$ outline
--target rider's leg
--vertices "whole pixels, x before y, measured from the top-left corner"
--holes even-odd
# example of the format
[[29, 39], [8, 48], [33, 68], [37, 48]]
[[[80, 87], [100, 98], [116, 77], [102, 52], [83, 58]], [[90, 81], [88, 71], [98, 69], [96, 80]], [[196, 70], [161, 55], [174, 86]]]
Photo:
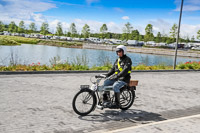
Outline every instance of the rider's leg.
[[112, 85], [117, 81], [115, 80], [106, 79], [104, 82], [103, 86], [110, 86]]
[[[117, 81], [113, 80], [106, 79], [104, 82], [103, 86], [110, 86], [112, 85]], [[103, 96], [103, 102], [107, 102], [108, 101], [108, 97], [109, 93], [108, 95], [109, 92], [104, 91]]]
[[127, 84], [123, 81], [117, 81], [113, 84], [113, 88], [115, 93], [115, 105], [114, 103], [113, 108], [119, 108], [120, 106], [120, 88], [121, 88], [125, 85]]

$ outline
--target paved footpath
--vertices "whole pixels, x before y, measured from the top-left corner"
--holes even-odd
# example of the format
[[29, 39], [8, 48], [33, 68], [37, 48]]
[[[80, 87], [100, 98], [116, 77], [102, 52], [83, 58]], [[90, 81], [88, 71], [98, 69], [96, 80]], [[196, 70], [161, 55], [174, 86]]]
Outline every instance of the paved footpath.
[[48, 74], [0, 75], [0, 133], [83, 133], [92, 132], [96, 133], [105, 132], [117, 132], [122, 133], [137, 132], [141, 133], [168, 132], [179, 132], [195, 133], [200, 130], [197, 125], [200, 121], [199, 115], [200, 113], [200, 71], [193, 72], [140, 72], [132, 74], [132, 78], [140, 81], [136, 91], [137, 98], [133, 106], [127, 111], [104, 109], [106, 110], [99, 110], [97, 109], [89, 115], [84, 117], [79, 116], [73, 112], [71, 104], [73, 97], [79, 89], [78, 89], [81, 84], [90, 84], [90, 77], [96, 75], [95, 73], [75, 74], [77, 73], [61, 74]]

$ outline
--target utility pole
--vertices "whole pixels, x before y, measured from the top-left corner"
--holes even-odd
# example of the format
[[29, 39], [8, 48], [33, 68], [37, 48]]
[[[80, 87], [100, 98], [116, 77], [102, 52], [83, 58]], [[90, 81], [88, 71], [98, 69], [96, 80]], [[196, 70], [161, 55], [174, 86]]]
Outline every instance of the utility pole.
[[174, 68], [175, 71], [176, 66], [177, 52], [178, 45], [179, 39], [180, 28], [181, 22], [182, 12], [183, 4], [184, 0], [182, 0], [181, 5], [180, 13], [179, 20], [178, 31], [176, 40], [175, 51], [174, 64], [173, 68]]

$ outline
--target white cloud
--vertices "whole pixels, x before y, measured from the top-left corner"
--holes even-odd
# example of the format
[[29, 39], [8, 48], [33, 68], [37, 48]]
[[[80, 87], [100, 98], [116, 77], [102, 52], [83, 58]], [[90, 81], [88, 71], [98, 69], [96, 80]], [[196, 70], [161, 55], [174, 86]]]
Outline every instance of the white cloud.
[[[73, 19], [75, 20], [73, 21], [75, 24], [78, 32], [81, 33], [82, 29], [85, 24], [87, 24], [91, 27], [90, 28], [91, 33], [99, 33], [100, 29], [100, 28], [104, 23], [104, 22], [97, 21], [91, 20]], [[105, 23], [106, 24], [108, 28], [108, 32], [118, 33], [122, 33], [122, 28], [124, 28], [120, 25], [122, 24], [117, 24], [113, 22], [107, 22], [109, 23]]]
[[105, 23], [97, 21], [91, 20], [86, 20], [78, 19], [74, 19], [74, 23], [76, 24], [77, 30], [79, 33], [80, 33], [84, 25], [87, 24], [90, 26], [90, 30], [92, 33], [96, 33], [99, 32], [100, 27]]
[[52, 8], [56, 8], [56, 5], [55, 5], [51, 3], [43, 2], [40, 0], [28, 0], [30, 1], [22, 0], [2, 0], [0, 4], [0, 12], [1, 16], [0, 20], [7, 24], [11, 22], [11, 21], [15, 21], [15, 23], [20, 23], [18, 22], [22, 20], [26, 23], [24, 24], [28, 23], [33, 22], [40, 24], [42, 22], [47, 21], [43, 15], [39, 13], [35, 13], [38, 12], [42, 12], [48, 10]]
[[[184, 0], [183, 7], [183, 11], [199, 11], [200, 9], [200, 0]], [[176, 8], [174, 11], [180, 11], [181, 1], [182, 0], [175, 0], [175, 3], [177, 7]]]
[[122, 19], [125, 20], [129, 20], [129, 17], [127, 16], [123, 16]]
[[182, 24], [181, 27], [180, 31], [181, 37], [186, 37], [187, 36], [191, 37], [194, 36], [196, 38], [198, 30], [200, 30], [200, 24], [196, 25]]
[[[158, 19], [156, 20], [152, 20], [148, 22], [153, 25], [154, 36], [155, 34], [156, 36], [157, 32], [161, 32], [161, 34], [168, 34], [170, 29], [171, 29], [171, 28], [173, 24], [174, 23], [169, 23], [169, 22], [162, 19]], [[146, 25], [144, 28], [145, 30]]]
[[[174, 23], [173, 22], [169, 20], [169, 21], [161, 19], [156, 19], [158, 20], [153, 20], [148, 22], [153, 25], [153, 30], [155, 37], [157, 34], [157, 32], [161, 32], [161, 34], [165, 34], [169, 35], [170, 30], [172, 27]], [[197, 32], [200, 28], [200, 24], [196, 25], [184, 24], [185, 23], [181, 24], [180, 35], [182, 37], [190, 36], [189, 37], [191, 38], [192, 36], [196, 37], [197, 36]], [[144, 30], [146, 26], [143, 26], [143, 28]], [[143, 34], [145, 34], [144, 32]]]
[[109, 22], [107, 25], [108, 29], [109, 32], [116, 33], [122, 33], [122, 28], [124, 28], [120, 25], [113, 22]]
[[57, 32], [56, 31], [56, 28], [59, 21], [60, 23], [61, 22], [62, 28], [63, 32], [68, 31], [68, 30], [70, 26], [70, 24], [65, 22], [62, 22], [59, 20], [55, 19], [57, 20], [54, 20], [50, 22], [49, 23], [49, 28], [50, 30], [49, 31], [53, 33]]

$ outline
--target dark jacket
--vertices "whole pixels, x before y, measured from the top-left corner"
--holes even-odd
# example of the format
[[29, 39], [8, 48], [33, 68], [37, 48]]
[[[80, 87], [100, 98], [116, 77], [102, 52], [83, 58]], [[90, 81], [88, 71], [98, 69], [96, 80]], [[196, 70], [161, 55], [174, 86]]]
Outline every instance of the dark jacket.
[[121, 80], [127, 83], [129, 83], [129, 82], [131, 78], [130, 73], [127, 72], [131, 71], [132, 62], [130, 58], [128, 56], [124, 55], [122, 56], [124, 57], [120, 57], [120, 62], [119, 60], [120, 67], [123, 69], [120, 73], [118, 66], [118, 59], [116, 60], [111, 70], [108, 72], [107, 77], [111, 76], [112, 75], [116, 73], [114, 72], [118, 72], [117, 77], [118, 80]]

